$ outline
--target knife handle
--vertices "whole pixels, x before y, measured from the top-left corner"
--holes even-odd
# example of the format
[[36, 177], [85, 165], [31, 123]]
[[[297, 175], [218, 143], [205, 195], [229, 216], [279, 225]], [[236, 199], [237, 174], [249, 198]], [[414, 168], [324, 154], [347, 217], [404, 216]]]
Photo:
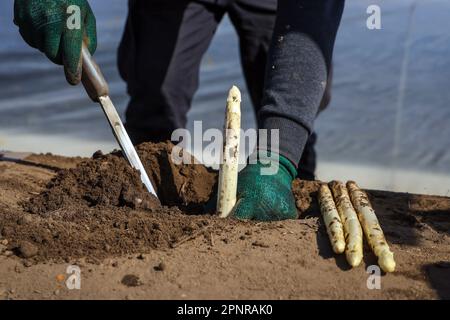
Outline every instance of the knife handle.
[[99, 67], [91, 55], [85, 43], [83, 43], [82, 50], [82, 82], [90, 98], [95, 102], [99, 102], [99, 97], [105, 96], [109, 96], [109, 88], [107, 83]]

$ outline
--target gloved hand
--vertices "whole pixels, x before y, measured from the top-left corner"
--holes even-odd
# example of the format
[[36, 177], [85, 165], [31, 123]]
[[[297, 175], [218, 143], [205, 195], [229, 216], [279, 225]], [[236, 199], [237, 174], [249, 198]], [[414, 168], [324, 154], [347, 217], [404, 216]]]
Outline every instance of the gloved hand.
[[280, 155], [279, 158], [279, 168], [276, 174], [272, 175], [263, 175], [261, 169], [276, 165], [274, 158], [266, 164], [267, 158], [263, 164], [260, 160], [255, 164], [250, 164], [240, 172], [238, 179], [237, 204], [232, 213], [233, 217], [243, 220], [275, 221], [279, 220], [294, 219], [298, 217], [295, 201], [292, 191], [292, 183], [297, 175], [297, 171], [294, 165], [287, 159]]
[[[97, 44], [96, 33], [96, 20], [87, 0], [15, 0], [14, 9], [14, 23], [19, 26], [20, 33], [24, 39], [30, 46], [38, 49], [44, 53], [53, 62], [64, 66], [67, 81], [71, 84], [76, 85], [81, 81], [82, 68], [81, 51], [83, 40], [85, 41], [92, 55], [95, 52]], [[77, 6], [80, 10], [80, 28], [76, 28], [76, 11], [67, 10], [72, 5]]]

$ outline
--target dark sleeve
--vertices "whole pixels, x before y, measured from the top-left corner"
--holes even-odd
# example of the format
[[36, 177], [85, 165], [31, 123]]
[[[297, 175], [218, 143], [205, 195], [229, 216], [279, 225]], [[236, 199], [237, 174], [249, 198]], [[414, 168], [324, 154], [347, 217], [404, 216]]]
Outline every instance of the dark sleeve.
[[274, 146], [269, 147], [273, 150], [290, 159], [295, 165], [299, 163], [306, 142], [313, 129], [313, 124], [322, 98], [324, 93], [331, 64], [335, 39], [342, 15], [345, 2], [344, 0], [279, 0], [276, 26], [272, 43], [267, 67], [264, 96], [258, 118], [263, 129], [279, 129], [279, 150]]

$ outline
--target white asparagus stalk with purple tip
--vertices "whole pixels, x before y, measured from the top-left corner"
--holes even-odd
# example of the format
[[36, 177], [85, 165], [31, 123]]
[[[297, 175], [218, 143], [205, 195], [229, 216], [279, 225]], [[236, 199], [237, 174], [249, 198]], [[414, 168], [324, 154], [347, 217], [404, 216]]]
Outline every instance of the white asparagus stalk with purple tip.
[[336, 254], [340, 254], [344, 252], [346, 247], [342, 222], [333, 199], [333, 196], [327, 184], [322, 184], [319, 190], [319, 194], [318, 198], [321, 212], [324, 220], [329, 237], [333, 250]]
[[339, 215], [343, 224], [344, 234], [346, 242], [346, 258], [349, 264], [353, 267], [359, 266], [363, 257], [363, 238], [361, 226], [356, 213], [353, 207], [346, 187], [344, 183], [338, 181], [334, 181], [329, 184], [333, 193]]
[[378, 265], [386, 272], [391, 272], [395, 271], [396, 264], [394, 260], [394, 255], [388, 245], [374, 210], [371, 205], [366, 193], [360, 189], [356, 183], [350, 180], [347, 185], [353, 205], [356, 210], [367, 240], [374, 253], [378, 258]]

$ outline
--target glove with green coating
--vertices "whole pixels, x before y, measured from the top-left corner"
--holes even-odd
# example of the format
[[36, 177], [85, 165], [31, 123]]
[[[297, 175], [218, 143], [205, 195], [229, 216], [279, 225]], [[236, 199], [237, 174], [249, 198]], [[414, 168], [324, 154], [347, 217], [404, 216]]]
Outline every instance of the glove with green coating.
[[30, 46], [38, 49], [44, 53], [53, 62], [64, 66], [66, 78], [69, 83], [75, 85], [81, 81], [82, 67], [81, 51], [84, 40], [91, 54], [95, 52], [97, 44], [96, 33], [96, 22], [95, 17], [87, 0], [15, 0], [14, 9], [14, 23], [19, 26], [20, 33], [24, 39]]
[[280, 155], [278, 165], [278, 171], [272, 175], [264, 175], [264, 169], [273, 168], [277, 166], [276, 158], [266, 158], [262, 161], [260, 160], [255, 164], [249, 164], [239, 175], [238, 180], [237, 203], [232, 213], [233, 217], [243, 220], [275, 221], [279, 220], [294, 219], [298, 218], [298, 214], [292, 190], [292, 183], [297, 175], [297, 171], [294, 165], [287, 159]]

